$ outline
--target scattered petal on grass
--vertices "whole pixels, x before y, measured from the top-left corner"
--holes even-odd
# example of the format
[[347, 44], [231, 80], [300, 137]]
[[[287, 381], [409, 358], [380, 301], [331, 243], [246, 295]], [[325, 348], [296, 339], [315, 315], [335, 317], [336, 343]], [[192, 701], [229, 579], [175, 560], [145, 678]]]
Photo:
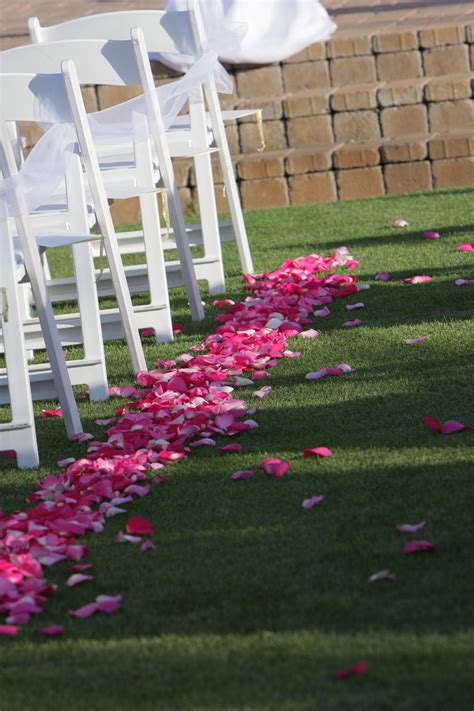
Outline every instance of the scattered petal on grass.
[[40, 631], [40, 634], [45, 637], [60, 636], [64, 634], [64, 627], [59, 625], [52, 625], [43, 627]]
[[474, 285], [474, 280], [457, 279], [455, 282], [455, 285], [460, 286]]
[[419, 337], [411, 338], [404, 339], [404, 343], [408, 345], [413, 345], [423, 343], [426, 339], [426, 337], [422, 336]]
[[136, 536], [128, 534], [124, 534], [122, 531], [118, 531], [114, 539], [116, 543], [125, 543], [125, 542], [133, 544], [138, 544], [142, 542], [142, 536]]
[[299, 336], [306, 339], [311, 339], [316, 338], [320, 336], [320, 332], [315, 329], [307, 329], [307, 330], [300, 332]]
[[231, 480], [236, 481], [243, 480], [247, 480], [254, 477], [255, 475], [254, 471], [248, 470], [241, 470], [233, 473], [230, 477]]
[[312, 372], [307, 374], [305, 377], [308, 380], [316, 380], [330, 376], [341, 376], [347, 373], [356, 371], [349, 365], [344, 363], [339, 365], [335, 368], [323, 368], [317, 371]]
[[115, 613], [119, 609], [122, 599], [122, 595], [121, 594], [114, 596], [104, 595], [100, 595], [96, 598], [96, 602], [98, 610], [105, 613], [110, 614]]
[[319, 317], [326, 317], [330, 315], [331, 313], [330, 309], [326, 306], [322, 307], [324, 308], [314, 311], [314, 316]]
[[140, 547], [140, 552], [144, 552], [148, 550], [156, 550], [156, 546], [155, 545], [150, 538], [149, 538], [144, 541]]
[[231, 306], [235, 304], [236, 303], [232, 300], [230, 299], [226, 299], [220, 300], [217, 299], [213, 301], [213, 306], [217, 308], [221, 308], [225, 306]]
[[72, 457], [57, 461], [57, 465], [59, 468], [63, 468], [68, 466], [76, 461], [76, 459]]
[[18, 633], [19, 629], [20, 628], [16, 625], [0, 625], [0, 636], [14, 636]]
[[427, 521], [422, 521], [415, 524], [399, 524], [395, 525], [395, 529], [402, 533], [415, 533], [419, 530], [425, 527]]
[[380, 580], [389, 580], [393, 581], [397, 579], [396, 574], [387, 569], [382, 570], [378, 571], [370, 576], [369, 579], [370, 582], [376, 582]]
[[67, 569], [73, 572], [82, 572], [90, 569], [94, 566], [90, 563], [83, 563], [85, 564], [75, 563], [77, 564], [70, 565]]
[[352, 676], [362, 675], [366, 673], [368, 667], [368, 663], [364, 660], [361, 660], [353, 666], [349, 668], [337, 671], [335, 674], [336, 679], [340, 680], [345, 679]]
[[126, 525], [126, 529], [128, 534], [133, 535], [154, 535], [156, 532], [151, 522], [148, 519], [138, 516], [130, 518]]
[[375, 280], [385, 282], [383, 281], [388, 281], [392, 278], [391, 277], [389, 273], [381, 272], [377, 274], [376, 273]]
[[42, 409], [41, 413], [41, 417], [46, 418], [58, 417], [62, 417], [62, 411], [61, 407], [57, 407], [59, 408], [51, 409]]
[[68, 611], [68, 614], [73, 617], [80, 619], [85, 619], [93, 615], [97, 612], [98, 608], [96, 602], [92, 603], [89, 603], [77, 609]]
[[304, 508], [307, 510], [311, 510], [314, 506], [320, 503], [326, 498], [322, 495], [318, 496], [314, 496], [303, 501], [302, 506]]
[[325, 447], [317, 447], [315, 448], [305, 448], [303, 453], [305, 457], [309, 457], [316, 456], [324, 458], [330, 457], [334, 454], [329, 448]]
[[263, 459], [258, 468], [268, 476], [273, 477], [283, 477], [290, 468], [290, 463], [286, 460], [282, 460], [278, 458], [274, 457], [268, 457]]
[[158, 485], [162, 484], [169, 483], [171, 482], [171, 478], [165, 475], [158, 474], [151, 480], [153, 484]]
[[95, 422], [98, 426], [107, 426], [116, 422], [117, 417], [110, 417], [112, 418], [100, 419], [96, 419]]
[[216, 445], [216, 441], [214, 439], [206, 437], [207, 438], [202, 438], [194, 441], [189, 444], [190, 447], [195, 448], [203, 446], [214, 446]]
[[151, 327], [147, 328], [145, 328], [140, 331], [141, 336], [145, 338], [153, 337], [157, 334], [156, 333], [155, 329]]
[[357, 310], [365, 307], [363, 302], [357, 302], [359, 303], [352, 304], [348, 304], [345, 306], [346, 310], [350, 311], [353, 310]]
[[370, 284], [358, 284], [357, 286], [357, 290], [358, 292], [363, 291], [370, 290], [371, 288]]
[[90, 434], [91, 433], [80, 432], [69, 437], [70, 441], [82, 443], [89, 441], [94, 439], [94, 435]]
[[462, 251], [462, 252], [466, 251], [466, 252], [474, 250], [474, 242], [469, 242], [460, 245], [457, 247], [457, 251]]
[[7, 459], [12, 459], [16, 458], [16, 454], [15, 450], [5, 450], [1, 452], [0, 451], [0, 456]]
[[395, 228], [405, 227], [409, 225], [409, 223], [405, 220], [401, 218], [397, 218], [399, 219], [395, 219], [392, 223], [391, 226]]
[[232, 443], [219, 447], [218, 446], [218, 451], [221, 452], [225, 453], [232, 452], [238, 452], [242, 450], [242, 445], [241, 445], [237, 443]]
[[340, 325], [344, 328], [353, 328], [358, 327], [362, 325], [362, 320], [358, 319], [354, 319], [354, 320], [345, 321]]
[[438, 552], [435, 546], [432, 542], [425, 540], [413, 540], [404, 545], [403, 552], [408, 555], [419, 552], [424, 552], [433, 554]]
[[253, 393], [253, 396], [259, 398], [266, 398], [270, 393], [273, 387], [269, 386], [263, 386], [263, 387]]
[[428, 428], [432, 431], [436, 433], [446, 435], [456, 433], [470, 428], [470, 425], [464, 424], [459, 422], [455, 420], [449, 420], [444, 423], [442, 423], [436, 418], [429, 416], [423, 417], [423, 421]]
[[434, 240], [440, 238], [440, 234], [434, 231], [425, 231], [423, 234], [424, 239], [429, 240]]
[[418, 275], [404, 279], [405, 284], [406, 283], [413, 284], [421, 284], [430, 282], [432, 279], [432, 277], [428, 275]]
[[69, 587], [73, 587], [84, 582], [88, 582], [93, 580], [93, 576], [89, 575], [85, 575], [81, 573], [75, 573], [67, 579], [66, 584]]
[[184, 333], [184, 328], [178, 323], [173, 323], [172, 326], [172, 330], [174, 335], [178, 335], [179, 334]]

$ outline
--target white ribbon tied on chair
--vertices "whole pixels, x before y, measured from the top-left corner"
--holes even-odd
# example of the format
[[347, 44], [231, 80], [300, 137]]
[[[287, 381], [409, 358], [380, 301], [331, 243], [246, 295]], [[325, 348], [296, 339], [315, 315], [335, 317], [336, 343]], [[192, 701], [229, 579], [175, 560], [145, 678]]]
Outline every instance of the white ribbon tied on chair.
[[[325, 9], [318, 0], [200, 0], [199, 5], [208, 41], [208, 48], [216, 52], [221, 61], [232, 64], [265, 64], [279, 62], [295, 54], [311, 44], [327, 40], [337, 28]], [[184, 72], [194, 61], [190, 55], [163, 54], [156, 57], [172, 68]], [[188, 0], [167, 0], [165, 7], [167, 11], [185, 11], [188, 7]], [[238, 26], [246, 27], [245, 35], [237, 45], [234, 40]]]
[[[55, 111], [54, 92], [47, 96], [38, 96], [37, 122], [50, 127], [34, 147], [17, 174], [0, 180], [0, 220], [32, 213], [36, 209], [47, 202], [65, 176], [69, 158], [77, 148], [77, 138], [74, 125]], [[93, 140], [97, 149], [110, 144], [133, 147], [133, 140], [150, 138], [149, 98], [144, 94], [131, 100], [102, 111], [88, 114], [88, 118]], [[164, 130], [168, 130], [195, 88], [213, 77], [219, 92], [232, 94], [233, 88], [232, 80], [220, 63], [215, 52], [209, 51], [204, 53], [186, 74], [180, 80], [155, 88], [162, 115]], [[109, 188], [106, 195], [110, 198], [124, 198], [138, 195], [137, 189]]]

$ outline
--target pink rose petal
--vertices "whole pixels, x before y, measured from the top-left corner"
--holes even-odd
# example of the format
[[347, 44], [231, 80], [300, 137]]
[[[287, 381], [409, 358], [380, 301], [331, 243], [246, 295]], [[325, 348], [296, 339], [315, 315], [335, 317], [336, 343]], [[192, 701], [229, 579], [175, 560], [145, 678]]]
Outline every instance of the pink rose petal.
[[364, 308], [364, 306], [363, 302], [357, 302], [359, 303], [352, 304], [348, 304], [345, 306], [346, 310], [350, 311], [353, 310], [357, 310], [363, 308]]
[[445, 435], [459, 432], [470, 428], [470, 425], [464, 424], [459, 422], [455, 420], [449, 420], [442, 424], [439, 420], [435, 418], [430, 416], [423, 417], [423, 421], [428, 428], [432, 431], [436, 433]]
[[274, 457], [268, 457], [263, 459], [258, 468], [268, 476], [273, 477], [283, 477], [290, 468], [290, 463], [286, 460], [282, 460], [278, 458]]
[[55, 636], [59, 636], [63, 635], [65, 631], [63, 626], [57, 625], [49, 625], [51, 626], [46, 626], [41, 629], [40, 632], [41, 635], [47, 637]]
[[68, 467], [68, 466], [76, 461], [75, 458], [72, 457], [61, 460], [57, 460], [57, 466], [60, 468]]
[[179, 334], [184, 333], [184, 328], [178, 323], [173, 323], [172, 326], [172, 330], [174, 335], [178, 335]]
[[20, 628], [18, 626], [14, 625], [0, 625], [0, 636], [15, 636], [18, 632]]
[[62, 411], [61, 407], [59, 407], [55, 409], [42, 409], [41, 413], [41, 417], [46, 418], [58, 417], [62, 417]]
[[97, 603], [93, 602], [94, 603], [89, 603], [75, 610], [69, 610], [68, 613], [70, 616], [75, 617], [81, 619], [85, 619], [95, 614], [98, 610]]
[[360, 319], [356, 319], [354, 320], [346, 321], [342, 323], [342, 327], [345, 328], [353, 328], [358, 327], [362, 325], [362, 321]]
[[14, 459], [16, 458], [16, 454], [15, 450], [2, 450], [4, 451], [0, 452], [0, 456], [7, 459]]
[[196, 440], [190, 443], [189, 446], [193, 448], [195, 448], [203, 446], [214, 446], [216, 445], [216, 441], [214, 439], [210, 438], [201, 438], [203, 439]]
[[309, 457], [316, 456], [324, 458], [330, 457], [334, 454], [329, 448], [322, 446], [321, 447], [311, 448], [305, 448], [303, 452], [304, 457]]
[[90, 563], [86, 563], [82, 564], [78, 563], [77, 564], [69, 565], [67, 569], [73, 572], [82, 572], [90, 569], [94, 566]]
[[431, 281], [432, 277], [428, 275], [418, 275], [404, 279], [405, 284], [406, 283], [413, 284], [418, 284], [427, 283]]
[[98, 610], [107, 614], [111, 614], [116, 612], [120, 607], [122, 599], [122, 595], [120, 594], [115, 596], [103, 595], [99, 595], [96, 599], [96, 604]]
[[315, 329], [308, 329], [299, 333], [299, 336], [306, 339], [311, 339], [316, 338], [320, 336], [320, 332]]
[[94, 578], [90, 575], [85, 575], [81, 573], [75, 573], [67, 579], [66, 584], [69, 587], [73, 587], [84, 582], [92, 581]]
[[266, 398], [270, 393], [273, 387], [269, 386], [264, 386], [257, 391], [253, 392], [253, 396], [259, 398]]
[[433, 554], [438, 552], [435, 546], [432, 542], [425, 540], [413, 540], [404, 545], [403, 552], [407, 555], [418, 552], [424, 552]]
[[248, 470], [241, 470], [233, 473], [230, 477], [231, 480], [236, 481], [243, 480], [247, 480], [254, 477], [255, 475], [254, 471]]
[[426, 339], [426, 337], [422, 336], [419, 337], [411, 338], [404, 339], [404, 343], [409, 345], [413, 345], [423, 343]]
[[405, 227], [409, 225], [409, 223], [405, 220], [401, 218], [397, 218], [399, 219], [395, 219], [392, 223], [391, 226], [395, 228]]
[[125, 542], [133, 544], [138, 544], [142, 542], [142, 537], [128, 534], [124, 534], [122, 531], [118, 531], [114, 539], [116, 543], [125, 543]]
[[221, 452], [225, 453], [232, 452], [238, 452], [242, 450], [242, 445], [241, 445], [237, 443], [232, 443], [219, 447], [218, 446], [218, 451]]
[[467, 252], [472, 251], [474, 250], [474, 242], [469, 242], [460, 245], [457, 247], [457, 251]]
[[425, 527], [427, 521], [422, 521], [416, 524], [398, 524], [394, 526], [396, 530], [402, 533], [415, 533], [419, 530]]
[[423, 237], [427, 240], [434, 240], [440, 238], [440, 234], [434, 231], [426, 231], [423, 233]]
[[474, 279], [472, 280], [458, 279], [455, 281], [455, 285], [460, 286], [474, 285]]
[[148, 519], [138, 516], [130, 518], [126, 525], [126, 529], [128, 534], [133, 535], [153, 535], [157, 533], [151, 522]]
[[330, 315], [331, 313], [330, 309], [326, 306], [322, 307], [324, 308], [314, 311], [314, 316], [319, 317], [326, 317]]
[[370, 576], [369, 579], [370, 582], [376, 582], [380, 580], [389, 580], [393, 581], [397, 579], [396, 574], [387, 569], [382, 570], [378, 571]]
[[150, 327], [149, 328], [145, 328], [140, 331], [140, 335], [145, 338], [152, 337], [156, 336], [156, 332], [154, 328]]
[[324, 500], [325, 496], [319, 495], [321, 496], [314, 496], [303, 501], [302, 506], [304, 508], [307, 510], [311, 510], [314, 506], [320, 503]]
[[353, 666], [349, 668], [337, 671], [336, 671], [335, 675], [336, 679], [340, 680], [345, 679], [352, 676], [362, 675], [366, 673], [368, 667], [368, 663], [364, 660], [361, 660]]
[[140, 552], [144, 552], [148, 550], [156, 550], [156, 547], [152, 540], [148, 538], [144, 541], [140, 547]]
[[388, 281], [392, 278], [391, 277], [389, 273], [382, 272], [377, 274], [376, 273], [375, 280], [380, 281]]

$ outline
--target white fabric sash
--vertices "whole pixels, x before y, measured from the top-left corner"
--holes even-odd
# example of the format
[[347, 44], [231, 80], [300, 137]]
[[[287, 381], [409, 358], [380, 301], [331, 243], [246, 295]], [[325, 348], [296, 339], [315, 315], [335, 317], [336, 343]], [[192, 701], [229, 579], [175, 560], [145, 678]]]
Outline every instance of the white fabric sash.
[[[38, 122], [49, 127], [28, 156], [18, 173], [0, 181], [0, 220], [30, 213], [47, 202], [65, 176], [69, 157], [77, 148], [77, 138], [74, 125], [58, 115], [52, 95], [47, 98], [39, 98], [37, 117]], [[100, 153], [100, 146], [117, 145], [120, 149], [133, 146], [133, 140], [141, 140], [150, 136], [149, 97], [144, 94], [106, 110], [87, 114], [94, 144]], [[215, 52], [205, 52], [186, 74], [179, 80], [156, 88], [155, 92], [160, 106], [165, 131], [169, 129], [194, 89], [214, 76], [217, 89], [224, 93], [233, 93], [233, 81], [220, 63]], [[108, 198], [124, 198], [137, 195], [137, 189], [115, 188], [107, 190]]]

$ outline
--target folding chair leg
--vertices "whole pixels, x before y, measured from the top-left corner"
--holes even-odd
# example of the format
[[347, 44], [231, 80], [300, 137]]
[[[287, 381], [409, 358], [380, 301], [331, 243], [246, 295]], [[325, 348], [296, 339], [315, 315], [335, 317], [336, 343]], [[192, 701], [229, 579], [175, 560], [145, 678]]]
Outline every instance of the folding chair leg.
[[214, 86], [211, 90], [206, 89], [206, 96], [211, 117], [213, 131], [216, 145], [219, 149], [219, 156], [233, 227], [243, 273], [248, 274], [253, 273], [253, 264], [241, 205], [230, 152], [223, 122], [218, 107], [218, 97]]
[[59, 339], [54, 315], [49, 297], [38, 250], [29, 223], [23, 215], [16, 219], [26, 268], [30, 282], [47, 350], [59, 401], [61, 405], [66, 430], [69, 436], [83, 431], [68, 372], [62, 348]]
[[[161, 235], [160, 217], [156, 192], [142, 194], [139, 198], [148, 276], [150, 299], [150, 308], [146, 312], [147, 326], [155, 329], [157, 343], [164, 342], [169, 342], [173, 340], [173, 332], [164, 254]], [[135, 143], [135, 158], [138, 182], [139, 185], [150, 186], [154, 184], [152, 153], [149, 139]]]

